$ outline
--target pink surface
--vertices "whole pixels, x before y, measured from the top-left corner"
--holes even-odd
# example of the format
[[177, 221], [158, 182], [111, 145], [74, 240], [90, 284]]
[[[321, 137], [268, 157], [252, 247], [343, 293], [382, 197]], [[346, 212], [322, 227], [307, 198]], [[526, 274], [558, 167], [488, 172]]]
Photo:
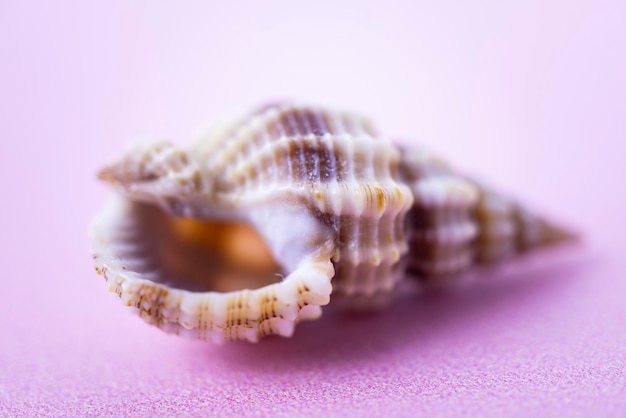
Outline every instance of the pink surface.
[[[626, 416], [626, 191], [624, 187], [626, 145], [626, 38], [624, 6], [617, 2], [487, 2], [469, 7], [449, 0], [432, 4], [368, 2], [350, 3], [318, 1], [296, 7], [289, 2], [199, 3], [180, 8], [164, 3], [13, 2], [0, 4], [0, 114], [2, 211], [0, 333], [0, 415], [274, 415], [317, 414], [374, 416], [453, 415]], [[320, 321], [300, 325], [293, 339], [268, 338], [257, 345], [237, 344], [217, 346], [180, 339], [150, 328], [123, 308], [92, 269], [86, 232], [89, 220], [110, 192], [94, 179], [97, 168], [136, 136], [166, 137], [187, 143], [198, 126], [279, 96], [356, 109], [373, 117], [382, 130], [407, 142], [425, 144], [470, 172], [485, 178], [584, 232], [586, 245], [552, 258], [537, 258], [450, 291], [408, 297], [383, 314], [355, 318], [328, 311]]]

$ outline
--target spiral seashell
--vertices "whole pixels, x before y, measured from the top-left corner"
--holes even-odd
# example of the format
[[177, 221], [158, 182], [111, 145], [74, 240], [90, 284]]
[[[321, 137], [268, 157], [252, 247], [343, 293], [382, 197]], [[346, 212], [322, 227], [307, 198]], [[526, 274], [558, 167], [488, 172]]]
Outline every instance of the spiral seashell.
[[291, 336], [298, 321], [318, 318], [322, 307], [332, 300], [352, 308], [372, 308], [392, 299], [401, 282], [409, 277], [431, 281], [460, 275], [476, 264], [497, 262], [532, 249], [568, 239], [570, 235], [535, 216], [516, 203], [456, 173], [437, 158], [418, 150], [401, 149], [377, 133], [367, 119], [354, 114], [309, 106], [280, 103], [262, 107], [219, 132], [204, 137], [186, 152], [164, 141], [130, 148], [122, 159], [100, 171], [100, 178], [114, 185], [119, 192], [96, 218], [91, 226], [92, 250], [96, 270], [105, 277], [109, 289], [148, 322], [168, 332], [219, 342], [237, 339], [255, 341], [267, 334]]

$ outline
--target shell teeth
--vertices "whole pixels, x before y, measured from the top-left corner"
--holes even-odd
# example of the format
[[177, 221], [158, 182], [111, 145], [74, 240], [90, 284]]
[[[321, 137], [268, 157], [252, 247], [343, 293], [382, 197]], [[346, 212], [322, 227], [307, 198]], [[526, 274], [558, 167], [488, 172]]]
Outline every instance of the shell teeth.
[[[187, 152], [163, 141], [151, 145], [134, 144], [122, 159], [100, 171], [99, 178], [116, 186], [120, 193], [96, 218], [90, 230], [95, 269], [106, 278], [108, 288], [147, 322], [168, 332], [216, 342], [240, 339], [254, 342], [268, 334], [291, 336], [298, 321], [318, 318], [333, 292], [333, 301], [343, 306], [358, 309], [377, 308], [389, 302], [402, 287], [407, 272], [423, 280], [436, 280], [465, 273], [474, 264], [496, 262], [536, 248], [572, 239], [573, 235], [544, 221], [511, 200], [456, 172], [436, 157], [423, 151], [398, 148], [374, 131], [369, 121], [355, 114], [287, 103], [268, 105], [208, 135]], [[263, 254], [252, 241], [240, 240], [236, 246], [222, 227], [200, 228], [201, 219], [248, 224], [258, 232], [286, 275], [278, 284], [262, 266], [235, 265], [225, 250], [246, 246], [243, 252]]]
[[321, 306], [317, 305], [306, 305], [300, 310], [299, 317], [300, 320], [313, 320], [319, 318], [322, 314], [322, 310]]

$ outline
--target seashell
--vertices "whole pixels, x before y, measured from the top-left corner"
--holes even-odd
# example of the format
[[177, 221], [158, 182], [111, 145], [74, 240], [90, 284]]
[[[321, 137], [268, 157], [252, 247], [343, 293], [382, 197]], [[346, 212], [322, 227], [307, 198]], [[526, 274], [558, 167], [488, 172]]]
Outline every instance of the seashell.
[[431, 282], [459, 276], [477, 264], [499, 262], [526, 251], [570, 239], [571, 235], [535, 216], [515, 202], [458, 173], [427, 152], [397, 147], [376, 132], [368, 120], [355, 114], [310, 106], [281, 103], [262, 107], [216, 133], [207, 135], [186, 151], [164, 141], [149, 145], [135, 145], [116, 163], [103, 168], [98, 177], [114, 185], [119, 192], [97, 216], [91, 226], [92, 250], [96, 271], [104, 276], [109, 290], [117, 294], [125, 305], [133, 307], [144, 320], [168, 332], [219, 342], [238, 339], [253, 341], [270, 334], [291, 336], [298, 321], [318, 318], [329, 301], [354, 309], [378, 307], [392, 299], [408, 278]]

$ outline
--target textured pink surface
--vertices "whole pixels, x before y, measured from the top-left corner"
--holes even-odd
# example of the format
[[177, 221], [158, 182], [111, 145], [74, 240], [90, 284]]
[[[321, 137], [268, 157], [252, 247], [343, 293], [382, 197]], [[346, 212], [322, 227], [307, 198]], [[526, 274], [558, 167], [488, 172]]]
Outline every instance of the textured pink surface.
[[[369, 2], [350, 3], [317, 1], [295, 8], [289, 1], [178, 6], [162, 3], [13, 2], [0, 4], [0, 114], [2, 210], [0, 333], [0, 415], [250, 415], [339, 414], [368, 416], [459, 415], [626, 416], [626, 193], [625, 189], [626, 37], [624, 7], [617, 2], [488, 2], [466, 7], [453, 0], [428, 4]], [[237, 344], [215, 346], [176, 338], [149, 327], [125, 310], [92, 270], [86, 225], [110, 192], [93, 178], [98, 166], [138, 135], [165, 136], [185, 144], [199, 125], [275, 97], [289, 97], [352, 108], [373, 116], [383, 131], [409, 142], [426, 144], [455, 163], [584, 231], [586, 245], [551, 258], [537, 258], [450, 291], [409, 297], [381, 315], [347, 317], [328, 310], [321, 321], [300, 325], [293, 340], [270, 338], [257, 345]]]

